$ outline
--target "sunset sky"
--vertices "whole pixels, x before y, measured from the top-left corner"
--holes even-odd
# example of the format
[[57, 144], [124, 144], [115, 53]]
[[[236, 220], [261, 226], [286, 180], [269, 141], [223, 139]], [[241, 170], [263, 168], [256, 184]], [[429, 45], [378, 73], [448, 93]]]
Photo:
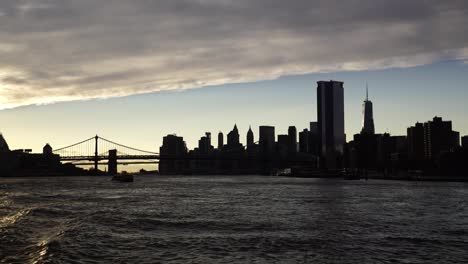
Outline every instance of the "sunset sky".
[[120, 143], [148, 150], [158, 150], [164, 135], [174, 133], [184, 136], [190, 149], [196, 146], [197, 139], [209, 130], [215, 135], [221, 130], [226, 134], [237, 122], [241, 135], [241, 141], [245, 143], [245, 134], [251, 124], [257, 138], [259, 125], [277, 126], [277, 133], [286, 133], [289, 125], [295, 125], [299, 131], [308, 126], [308, 122], [316, 120], [316, 81], [330, 79], [344, 81], [346, 130], [349, 139], [361, 129], [361, 105], [365, 95], [365, 84], [369, 82], [370, 98], [374, 103], [376, 131], [398, 135], [406, 133], [406, 128], [418, 121], [427, 121], [437, 115], [454, 121], [454, 128], [464, 135], [468, 134], [468, 17], [468, 1], [447, 1], [365, 0], [359, 1], [253, 0], [106, 0], [1, 0], [0, 5], [0, 119], [0, 129], [11, 148], [31, 148], [38, 153], [46, 142], [56, 148], [74, 143], [97, 134]]

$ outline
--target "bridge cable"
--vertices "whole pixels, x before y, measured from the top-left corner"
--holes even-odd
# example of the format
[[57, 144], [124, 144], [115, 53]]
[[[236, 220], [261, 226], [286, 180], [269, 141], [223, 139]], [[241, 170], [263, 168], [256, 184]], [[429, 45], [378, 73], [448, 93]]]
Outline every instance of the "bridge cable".
[[98, 137], [102, 140], [115, 145], [121, 147], [132, 150], [141, 152], [151, 154], [159, 154], [159, 153], [148, 151], [143, 150], [127, 146], [111, 141], [101, 137]]
[[94, 137], [87, 139], [77, 143], [71, 145], [66, 147], [60, 148], [52, 151], [54, 152], [61, 151], [66, 149], [71, 148], [84, 143], [86, 142], [94, 139]]

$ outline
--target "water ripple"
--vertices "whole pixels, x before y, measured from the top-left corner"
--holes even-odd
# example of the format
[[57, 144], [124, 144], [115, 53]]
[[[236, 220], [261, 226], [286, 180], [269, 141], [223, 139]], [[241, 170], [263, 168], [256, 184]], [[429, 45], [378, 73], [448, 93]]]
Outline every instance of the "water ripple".
[[468, 244], [468, 213], [466, 208], [461, 206], [468, 194], [464, 184], [387, 182], [383, 181], [354, 182], [254, 177], [182, 177], [138, 178], [133, 185], [110, 184], [109, 178], [61, 178], [17, 179], [0, 184], [0, 263], [240, 263], [461, 263], [465, 261]]

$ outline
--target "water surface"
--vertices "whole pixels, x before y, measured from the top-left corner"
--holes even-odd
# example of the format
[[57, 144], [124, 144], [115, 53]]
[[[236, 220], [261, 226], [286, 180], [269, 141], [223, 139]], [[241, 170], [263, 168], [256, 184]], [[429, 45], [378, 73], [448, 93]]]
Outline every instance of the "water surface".
[[134, 183], [112, 183], [108, 177], [31, 178], [0, 178], [0, 263], [233, 263], [460, 263], [468, 261], [468, 183], [401, 182], [391, 181], [353, 181], [246, 176], [238, 177], [136, 177]]

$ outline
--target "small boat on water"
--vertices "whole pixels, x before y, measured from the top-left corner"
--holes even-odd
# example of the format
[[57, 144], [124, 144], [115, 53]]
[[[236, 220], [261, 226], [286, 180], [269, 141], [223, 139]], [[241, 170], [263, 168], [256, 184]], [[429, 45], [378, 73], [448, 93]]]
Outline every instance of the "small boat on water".
[[350, 170], [346, 169], [342, 172], [343, 174], [343, 178], [346, 180], [360, 180], [361, 178], [361, 174], [356, 170]]
[[133, 175], [129, 174], [122, 174], [118, 175], [114, 175], [112, 178], [112, 181], [127, 182], [133, 182], [134, 180], [134, 179]]

